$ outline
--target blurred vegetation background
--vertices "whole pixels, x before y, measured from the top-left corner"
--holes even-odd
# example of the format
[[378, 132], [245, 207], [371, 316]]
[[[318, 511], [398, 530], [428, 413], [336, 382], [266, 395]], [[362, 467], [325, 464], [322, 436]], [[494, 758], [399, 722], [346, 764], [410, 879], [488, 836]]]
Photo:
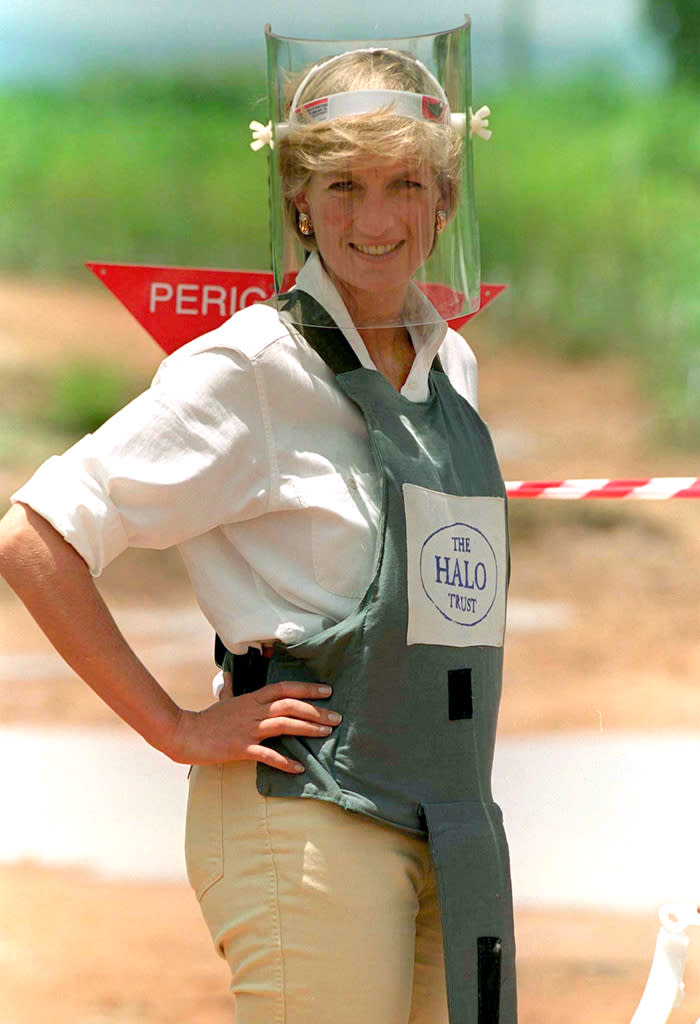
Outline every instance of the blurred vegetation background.
[[[626, 84], [609, 68], [593, 68], [568, 80], [524, 77], [488, 96], [495, 138], [475, 147], [484, 281], [507, 281], [511, 288], [497, 305], [502, 336], [555, 348], [573, 358], [585, 358], [615, 350], [634, 357], [656, 405], [659, 434], [677, 445], [700, 445], [700, 69], [697, 0], [646, 0], [649, 20], [667, 39], [673, 72], [663, 90]], [[262, 269], [269, 267], [266, 156], [249, 151], [249, 120], [267, 120], [264, 80], [259, 70], [240, 66], [232, 73], [173, 71], [149, 74], [112, 70], [56, 85], [7, 86], [0, 90], [0, 122], [4, 127], [0, 158], [0, 273], [85, 279], [85, 259]], [[75, 387], [85, 395], [85, 380]]]

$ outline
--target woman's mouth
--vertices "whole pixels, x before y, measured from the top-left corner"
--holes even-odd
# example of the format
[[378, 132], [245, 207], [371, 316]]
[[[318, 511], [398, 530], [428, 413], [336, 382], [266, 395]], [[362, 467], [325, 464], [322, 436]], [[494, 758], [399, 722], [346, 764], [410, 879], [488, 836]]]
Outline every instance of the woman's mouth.
[[361, 254], [371, 256], [385, 256], [395, 251], [403, 245], [403, 241], [382, 245], [362, 245], [355, 243], [350, 243], [350, 247]]

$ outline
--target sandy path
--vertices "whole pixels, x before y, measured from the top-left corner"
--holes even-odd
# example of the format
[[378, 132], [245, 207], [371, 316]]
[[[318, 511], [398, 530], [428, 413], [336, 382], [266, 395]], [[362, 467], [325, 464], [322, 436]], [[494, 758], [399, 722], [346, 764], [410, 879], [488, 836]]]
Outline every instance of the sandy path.
[[[177, 1024], [232, 1024], [232, 1003], [227, 993], [227, 966], [214, 955], [196, 904], [185, 886], [149, 884], [107, 883], [77, 872], [40, 869], [28, 865], [0, 869], [0, 1020], [5, 1024]], [[520, 1024], [628, 1024], [643, 992], [653, 951], [658, 922], [647, 916], [519, 911], [516, 922], [519, 957]], [[673, 1024], [695, 1024], [700, 1008], [700, 942], [691, 943], [686, 973], [687, 1001], [672, 1017]]]

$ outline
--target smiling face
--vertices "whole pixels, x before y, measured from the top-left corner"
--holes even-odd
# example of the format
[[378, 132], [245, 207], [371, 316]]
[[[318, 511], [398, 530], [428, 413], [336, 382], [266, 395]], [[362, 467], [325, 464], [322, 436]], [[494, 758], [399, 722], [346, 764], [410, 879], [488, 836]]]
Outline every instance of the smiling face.
[[371, 167], [353, 167], [338, 173], [313, 173], [306, 187], [295, 199], [297, 209], [311, 218], [315, 239], [324, 265], [356, 323], [380, 323], [400, 316], [408, 282], [430, 253], [434, 242], [436, 215], [441, 197], [434, 171], [427, 166], [398, 162]]

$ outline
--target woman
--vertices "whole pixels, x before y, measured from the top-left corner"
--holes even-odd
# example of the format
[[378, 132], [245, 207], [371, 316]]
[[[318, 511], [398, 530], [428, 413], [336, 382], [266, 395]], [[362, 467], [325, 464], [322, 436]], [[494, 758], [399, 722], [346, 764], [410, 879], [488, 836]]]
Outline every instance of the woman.
[[[192, 764], [186, 841], [188, 872], [217, 948], [230, 964], [237, 1023], [440, 1024], [456, 1024], [515, 1021], [512, 926], [505, 839], [488, 783], [499, 694], [508, 556], [503, 486], [487, 431], [476, 413], [474, 357], [412, 281], [456, 211], [461, 144], [440, 86], [419, 60], [376, 46], [335, 56], [304, 75], [277, 146], [287, 220], [310, 254], [293, 289], [275, 304], [250, 308], [165, 361], [150, 390], [59, 459], [50, 459], [18, 493], [0, 529], [0, 569], [65, 659], [122, 718], [174, 761]], [[200, 604], [221, 638], [226, 682], [217, 702], [199, 714], [178, 707], [128, 648], [91, 581], [126, 545], [160, 547], [179, 544]]]

